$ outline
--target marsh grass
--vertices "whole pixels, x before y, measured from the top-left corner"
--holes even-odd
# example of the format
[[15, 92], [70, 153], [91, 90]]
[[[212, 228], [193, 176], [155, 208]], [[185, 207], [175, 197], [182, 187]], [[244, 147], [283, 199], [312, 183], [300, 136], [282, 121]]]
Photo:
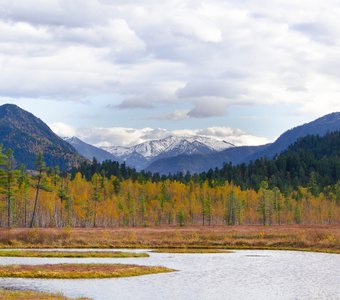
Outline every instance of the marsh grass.
[[149, 248], [153, 249], [164, 248], [187, 248], [210, 249], [256, 249], [289, 250], [317, 251], [321, 252], [340, 253], [340, 225], [285, 225], [263, 226], [243, 226], [186, 226], [182, 227], [170, 226], [109, 228], [71, 228], [66, 232], [62, 229], [52, 229], [46, 228], [42, 229], [0, 229], [0, 248]]
[[0, 266], [0, 277], [29, 278], [60, 279], [83, 279], [106, 278], [128, 277], [135, 276], [168, 272], [171, 272], [175, 270], [158, 266], [144, 266], [136, 265], [114, 264], [47, 264], [45, 265], [14, 265]]
[[0, 257], [33, 257], [56, 258], [132, 258], [149, 257], [148, 253], [125, 252], [119, 251], [47, 251], [25, 250], [0, 250]]
[[[53, 300], [70, 300], [71, 298], [68, 298], [62, 295], [53, 294], [38, 292], [28, 291], [14, 290], [10, 290], [0, 289], [0, 300]], [[74, 300], [91, 300], [88, 298], [72, 298]]]

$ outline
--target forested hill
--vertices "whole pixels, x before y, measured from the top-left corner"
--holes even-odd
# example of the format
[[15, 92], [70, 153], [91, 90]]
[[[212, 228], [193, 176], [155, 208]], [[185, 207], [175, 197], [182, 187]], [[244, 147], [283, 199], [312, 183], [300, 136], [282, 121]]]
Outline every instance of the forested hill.
[[104, 174], [108, 178], [112, 175], [122, 179], [126, 179], [130, 178], [135, 180], [144, 181], [150, 180], [155, 181], [170, 179], [187, 183], [191, 181], [200, 182], [209, 181], [212, 186], [224, 184], [226, 181], [233, 182], [244, 189], [251, 188], [258, 190], [263, 181], [267, 181], [270, 188], [278, 187], [281, 191], [288, 192], [297, 189], [299, 186], [310, 187], [315, 195], [327, 186], [337, 184], [340, 179], [340, 131], [329, 133], [322, 137], [316, 135], [310, 135], [300, 139], [279, 155], [270, 160], [264, 158], [251, 162], [247, 165], [243, 164], [236, 166], [227, 163], [223, 168], [212, 170], [196, 175], [192, 175], [180, 173], [173, 175], [160, 177], [158, 174], [153, 174], [149, 172], [140, 172], [115, 162], [106, 161], [102, 165], [95, 161], [92, 164], [84, 163], [78, 168], [72, 171], [74, 177], [77, 172], [81, 172], [89, 180], [95, 173]]
[[279, 187], [281, 191], [295, 190], [299, 186], [310, 187], [315, 195], [327, 186], [336, 184], [340, 179], [340, 132], [338, 132], [329, 133], [322, 137], [316, 135], [310, 135], [300, 139], [287, 150], [276, 156], [271, 160], [263, 158], [249, 163], [248, 165], [244, 164], [233, 167], [231, 164], [227, 164], [221, 169], [201, 174], [200, 176], [205, 177], [217, 182], [226, 180], [234, 182], [244, 188], [252, 188], [259, 189], [261, 182], [267, 180], [270, 188]]
[[335, 132], [340, 130], [340, 112], [335, 112], [317, 119], [309, 123], [298, 126], [287, 131], [282, 134], [275, 142], [253, 154], [247, 157], [243, 162], [248, 162], [263, 157], [271, 158], [285, 150], [299, 139], [308, 135], [316, 135], [323, 136], [329, 132]]
[[44, 154], [45, 161], [48, 166], [59, 166], [61, 169], [65, 169], [76, 164], [84, 160], [71, 145], [64, 141], [55, 134], [52, 131], [43, 121], [26, 111], [15, 105], [9, 104], [0, 106], [0, 144], [2, 144], [5, 150], [11, 148], [14, 152], [15, 159], [18, 164], [22, 163], [29, 169], [35, 168], [34, 163], [36, 159], [36, 155], [40, 152]]

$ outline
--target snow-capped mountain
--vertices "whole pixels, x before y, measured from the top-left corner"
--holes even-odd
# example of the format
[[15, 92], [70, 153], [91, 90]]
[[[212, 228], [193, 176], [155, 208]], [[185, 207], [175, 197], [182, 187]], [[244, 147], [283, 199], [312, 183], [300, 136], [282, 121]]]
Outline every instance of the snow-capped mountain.
[[159, 140], [154, 140], [148, 141], [129, 147], [114, 146], [110, 147], [102, 147], [102, 149], [112, 154], [121, 160], [126, 162], [128, 165], [136, 167], [138, 169], [144, 169], [151, 162], [163, 158], [172, 157], [183, 154], [189, 155], [194, 154], [205, 154], [223, 150], [235, 146], [225, 141], [221, 141], [213, 138], [201, 136], [169, 136]]

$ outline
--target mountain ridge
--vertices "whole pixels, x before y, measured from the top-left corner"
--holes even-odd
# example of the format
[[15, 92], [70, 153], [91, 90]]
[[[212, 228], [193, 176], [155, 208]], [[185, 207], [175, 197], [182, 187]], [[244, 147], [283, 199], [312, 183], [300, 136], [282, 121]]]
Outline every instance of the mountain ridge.
[[108, 152], [102, 149], [89, 144], [74, 136], [72, 137], [64, 137], [63, 140], [70, 144], [76, 149], [78, 153], [89, 160], [93, 160], [93, 158], [97, 158], [98, 162], [102, 162], [106, 160], [119, 161], [115, 156]]
[[0, 143], [3, 143], [4, 150], [11, 148], [14, 152], [14, 154], [17, 164], [23, 163], [27, 168], [34, 169], [36, 165], [34, 165], [37, 153], [42, 152], [47, 166], [54, 166], [58, 165], [61, 169], [66, 169], [84, 160], [84, 158], [79, 155], [75, 148], [63, 140], [58, 136], [40, 119], [35, 116], [31, 113], [22, 109], [18, 106], [13, 104], [5, 104], [0, 106]]
[[283, 151], [287, 149], [289, 145], [291, 145], [296, 142], [300, 138], [306, 136], [310, 134], [322, 136], [329, 132], [340, 130], [340, 112], [335, 112], [318, 118], [313, 121], [297, 126], [286, 131], [278, 137], [276, 141], [266, 148], [246, 158], [243, 162], [248, 162], [263, 157], [271, 158]]

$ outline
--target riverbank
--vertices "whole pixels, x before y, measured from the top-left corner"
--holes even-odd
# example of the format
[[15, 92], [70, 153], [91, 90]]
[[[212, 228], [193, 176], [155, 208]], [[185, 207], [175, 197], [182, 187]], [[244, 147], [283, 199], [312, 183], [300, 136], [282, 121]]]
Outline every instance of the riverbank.
[[46, 228], [22, 229], [18, 228], [8, 229], [0, 228], [0, 248], [145, 248], [158, 249], [162, 248], [219, 249], [258, 249], [311, 251], [335, 253], [340, 253], [340, 225], [277, 225], [273, 226], [193, 226], [179, 227], [175, 226], [107, 228], [78, 228], [50, 229]]

